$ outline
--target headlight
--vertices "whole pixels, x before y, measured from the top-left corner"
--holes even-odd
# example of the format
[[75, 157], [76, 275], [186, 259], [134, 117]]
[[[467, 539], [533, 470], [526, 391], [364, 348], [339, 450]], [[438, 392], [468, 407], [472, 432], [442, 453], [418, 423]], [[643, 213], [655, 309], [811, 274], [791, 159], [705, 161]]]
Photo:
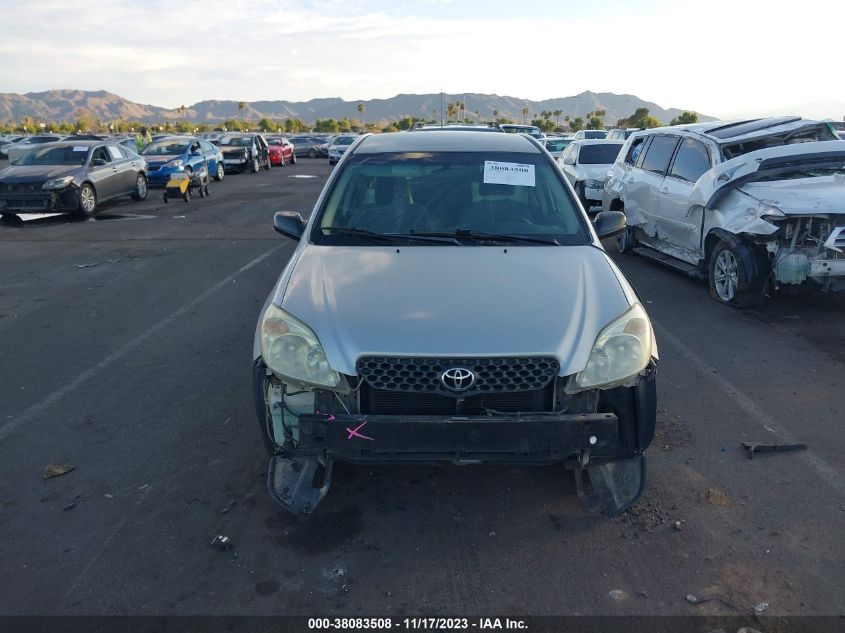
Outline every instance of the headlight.
[[181, 169], [184, 163], [185, 162], [181, 159], [174, 159], [176, 160], [169, 161], [166, 166], [172, 168], [174, 168]]
[[586, 180], [584, 185], [588, 188], [595, 189], [602, 189], [604, 183], [600, 180]]
[[42, 190], [55, 190], [64, 188], [70, 185], [74, 179], [71, 175], [63, 177], [52, 179], [46, 182], [42, 186]]
[[323, 350], [315, 334], [308, 326], [271, 303], [262, 316], [261, 323], [260, 348], [263, 359], [269, 368], [280, 376], [289, 378], [297, 382], [329, 387], [336, 387], [340, 381], [339, 375], [331, 368]]
[[606, 389], [623, 384], [643, 370], [650, 362], [653, 346], [653, 332], [647, 315], [640, 304], [635, 304], [629, 310], [605, 327], [599, 334], [592, 348], [586, 367], [571, 380], [565, 391], [572, 392], [596, 388]]

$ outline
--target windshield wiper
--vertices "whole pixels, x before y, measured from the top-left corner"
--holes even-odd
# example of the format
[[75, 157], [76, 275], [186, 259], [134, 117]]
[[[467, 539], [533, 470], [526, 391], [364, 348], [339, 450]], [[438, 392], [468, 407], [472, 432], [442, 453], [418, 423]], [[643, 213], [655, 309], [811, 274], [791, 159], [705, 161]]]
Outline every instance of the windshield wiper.
[[475, 241], [485, 241], [528, 242], [560, 246], [560, 242], [553, 237], [526, 236], [522, 235], [489, 233], [470, 229], [457, 229], [453, 232], [429, 232], [412, 230], [411, 233], [416, 236], [439, 237], [450, 237], [460, 239], [469, 239]]
[[421, 234], [414, 232], [406, 234], [392, 233], [380, 233], [364, 229], [349, 227], [321, 227], [320, 230], [325, 233], [328, 232], [339, 235], [351, 235], [365, 237], [374, 241], [391, 242], [398, 240], [420, 241], [440, 243], [460, 244], [455, 236], [446, 234], [442, 235], [433, 235]]

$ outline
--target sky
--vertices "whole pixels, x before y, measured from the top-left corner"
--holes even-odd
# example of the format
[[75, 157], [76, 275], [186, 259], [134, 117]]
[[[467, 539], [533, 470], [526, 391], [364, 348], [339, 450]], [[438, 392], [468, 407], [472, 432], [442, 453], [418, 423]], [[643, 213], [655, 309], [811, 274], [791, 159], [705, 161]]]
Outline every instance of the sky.
[[558, 0], [486, 0], [482, 2], [466, 0], [179, 0], [0, 0], [0, 92], [25, 92], [64, 88], [108, 91], [137, 102], [172, 108], [208, 99], [296, 101], [336, 96], [351, 101], [391, 97], [400, 93], [490, 93], [534, 100], [574, 95], [586, 90], [632, 94], [665, 107], [692, 109], [713, 116], [786, 113], [841, 119], [845, 116], [845, 91], [842, 87], [841, 54], [845, 6], [841, 0], [804, 0], [798, 3], [750, 0], [609, 0], [602, 2]]

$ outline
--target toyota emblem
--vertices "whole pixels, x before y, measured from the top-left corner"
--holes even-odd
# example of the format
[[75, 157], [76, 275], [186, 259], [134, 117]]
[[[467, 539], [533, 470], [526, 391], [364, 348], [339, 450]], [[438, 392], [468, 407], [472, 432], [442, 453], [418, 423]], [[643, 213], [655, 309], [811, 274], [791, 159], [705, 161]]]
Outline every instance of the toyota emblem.
[[448, 389], [452, 391], [464, 391], [470, 388], [475, 382], [476, 376], [471, 370], [461, 367], [449, 368], [441, 374], [441, 383]]

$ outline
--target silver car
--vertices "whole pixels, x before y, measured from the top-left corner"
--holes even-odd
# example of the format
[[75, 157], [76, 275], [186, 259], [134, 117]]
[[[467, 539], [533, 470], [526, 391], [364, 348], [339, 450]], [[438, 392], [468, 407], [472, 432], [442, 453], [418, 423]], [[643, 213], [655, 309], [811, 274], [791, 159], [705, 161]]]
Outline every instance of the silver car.
[[36, 146], [0, 172], [0, 214], [65, 212], [87, 216], [94, 215], [102, 202], [129, 194], [136, 201], [144, 200], [147, 195], [146, 161], [134, 152], [111, 141], [75, 141], [52, 143]]
[[624, 216], [617, 212], [601, 213], [592, 225], [573, 192], [540, 142], [524, 135], [432, 131], [425, 134], [399, 133], [361, 136], [346, 152], [326, 184], [307, 223], [297, 212], [277, 212], [273, 227], [299, 244], [268, 298], [257, 325], [253, 359], [254, 396], [261, 433], [270, 455], [268, 486], [273, 498], [293, 513], [312, 511], [329, 489], [333, 462], [427, 462], [533, 464], [564, 462], [574, 471], [578, 493], [589, 508], [613, 515], [637, 500], [644, 486], [645, 450], [653, 438], [656, 413], [656, 346], [649, 318], [630, 285], [603, 249], [599, 239], [624, 229]]
[[631, 136], [609, 172], [602, 197], [604, 210], [625, 210], [629, 226], [618, 240], [619, 251], [632, 251], [708, 281], [713, 299], [738, 308], [759, 307], [770, 292], [780, 288], [845, 291], [845, 142], [837, 140], [829, 124], [791, 116], [741, 121], [721, 121], [651, 129]]

